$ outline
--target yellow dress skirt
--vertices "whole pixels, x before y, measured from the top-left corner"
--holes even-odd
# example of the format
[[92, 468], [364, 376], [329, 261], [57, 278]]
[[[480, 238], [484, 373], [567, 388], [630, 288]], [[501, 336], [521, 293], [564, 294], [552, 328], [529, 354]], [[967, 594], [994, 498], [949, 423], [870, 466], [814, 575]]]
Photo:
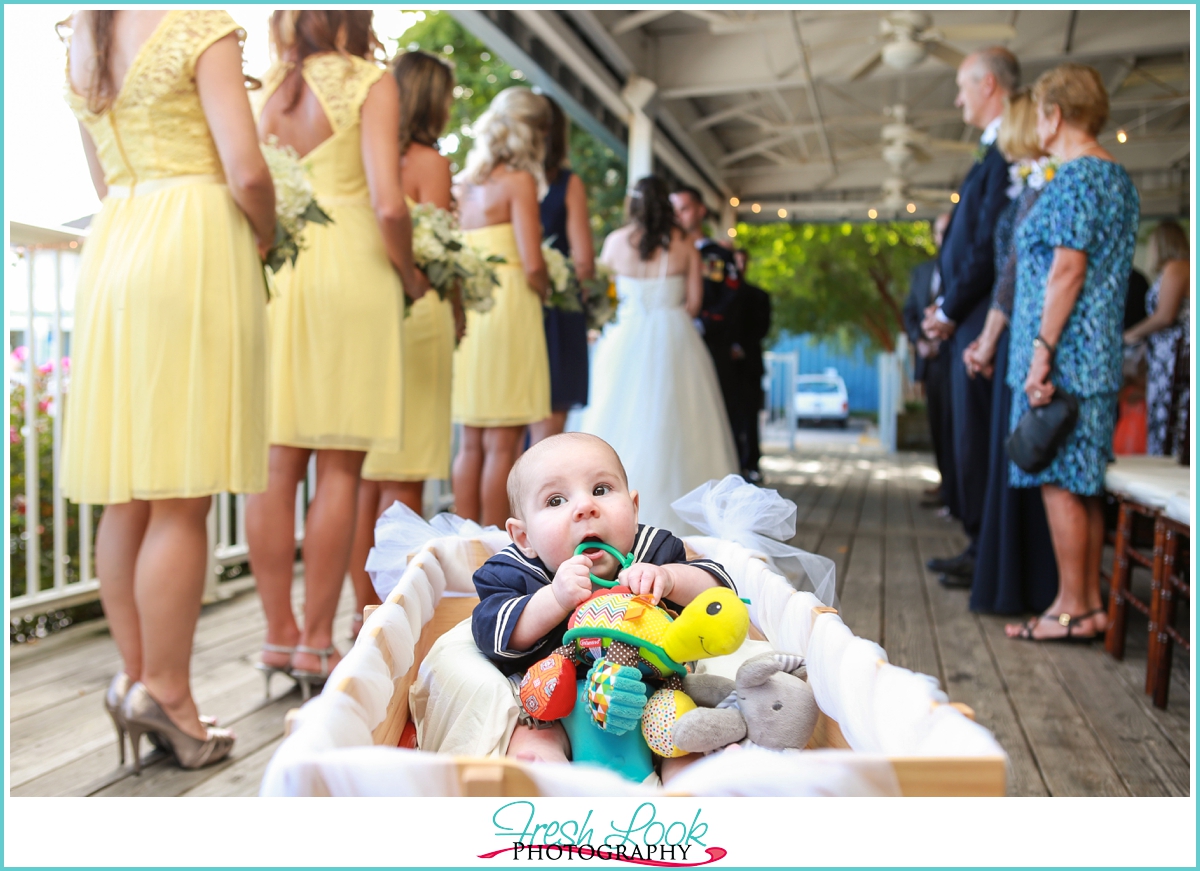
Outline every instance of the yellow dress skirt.
[[506, 223], [464, 232], [466, 240], [488, 254], [500, 255], [506, 262], [496, 267], [500, 283], [494, 290], [495, 303], [491, 310], [482, 314], [472, 311], [467, 313], [466, 334], [454, 354], [452, 417], [457, 422], [479, 428], [524, 425], [545, 419], [550, 413], [550, 379], [541, 300], [527, 285], [511, 223]]
[[107, 197], [85, 244], [78, 274], [72, 339], [69, 395], [65, 403], [65, 434], [59, 476], [65, 496], [75, 502], [99, 504], [265, 490], [267, 480], [267, 379], [266, 292], [251, 227], [223, 183], [184, 178], [147, 182], [130, 198]]
[[412, 306], [403, 323], [403, 382], [402, 449], [396, 452], [370, 451], [364, 461], [362, 478], [375, 481], [418, 481], [448, 478], [450, 473], [452, 368], [455, 344], [452, 306], [431, 289]]
[[381, 232], [368, 201], [345, 203], [322, 202], [334, 223], [306, 227], [304, 244], [294, 267], [284, 267], [276, 277], [274, 295], [268, 309], [271, 350], [271, 391], [269, 436], [271, 444], [315, 449], [372, 450], [400, 450], [403, 381], [401, 323], [403, 314], [402, 285], [387, 256]]

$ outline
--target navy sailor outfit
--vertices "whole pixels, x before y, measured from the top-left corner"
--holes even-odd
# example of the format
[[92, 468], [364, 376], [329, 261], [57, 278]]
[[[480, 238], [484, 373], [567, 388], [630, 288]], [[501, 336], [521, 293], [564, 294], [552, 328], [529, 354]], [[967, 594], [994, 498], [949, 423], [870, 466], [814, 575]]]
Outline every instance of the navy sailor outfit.
[[[568, 619], [564, 621], [528, 651], [509, 649], [510, 636], [531, 596], [552, 582], [552, 576], [540, 559], [526, 557], [514, 543], [488, 559], [476, 572], [473, 578], [480, 600], [472, 615], [472, 631], [479, 650], [506, 675], [520, 674], [559, 646], [568, 627]], [[735, 583], [721, 565], [709, 559], [688, 560], [683, 541], [665, 529], [640, 524], [633, 548], [634, 562], [657, 565], [688, 564], [706, 571], [721, 585], [736, 591]], [[677, 614], [683, 606], [664, 598], [660, 604]]]

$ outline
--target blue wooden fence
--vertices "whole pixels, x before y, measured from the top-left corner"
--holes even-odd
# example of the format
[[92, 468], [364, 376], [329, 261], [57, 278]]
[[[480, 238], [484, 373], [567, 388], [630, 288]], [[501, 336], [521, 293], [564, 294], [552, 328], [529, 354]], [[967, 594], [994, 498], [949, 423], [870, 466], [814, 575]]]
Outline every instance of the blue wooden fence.
[[[797, 352], [799, 359], [799, 374], [821, 374], [828, 368], [835, 368], [846, 384], [851, 411], [877, 412], [879, 399], [879, 379], [876, 360], [877, 351], [871, 349], [865, 340], [848, 347], [836, 338], [824, 338], [806, 334], [798, 336], [785, 335], [770, 350], [777, 353]], [[772, 394], [783, 386], [772, 383]]]

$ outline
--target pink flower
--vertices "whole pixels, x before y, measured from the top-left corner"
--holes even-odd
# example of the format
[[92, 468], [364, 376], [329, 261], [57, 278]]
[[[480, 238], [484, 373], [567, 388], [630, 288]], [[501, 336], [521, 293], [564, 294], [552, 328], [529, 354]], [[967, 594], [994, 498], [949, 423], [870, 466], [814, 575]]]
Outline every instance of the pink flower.
[[48, 396], [43, 399], [39, 401], [38, 405], [39, 409], [42, 413], [46, 413], [49, 409], [52, 404], [53, 397]]
[[22, 345], [15, 348], [10, 355], [13, 360], [18, 363], [24, 363], [28, 356], [28, 350], [27, 346]]
[[38, 372], [42, 374], [50, 374], [54, 369], [54, 365], [53, 361], [49, 361], [38, 367]]
[[71, 362], [69, 357], [63, 357], [61, 361], [62, 372], [66, 373], [70, 371], [70, 366]]
[[16, 444], [20, 443], [21, 439], [20, 433], [18, 429], [14, 426], [10, 426], [10, 444]]

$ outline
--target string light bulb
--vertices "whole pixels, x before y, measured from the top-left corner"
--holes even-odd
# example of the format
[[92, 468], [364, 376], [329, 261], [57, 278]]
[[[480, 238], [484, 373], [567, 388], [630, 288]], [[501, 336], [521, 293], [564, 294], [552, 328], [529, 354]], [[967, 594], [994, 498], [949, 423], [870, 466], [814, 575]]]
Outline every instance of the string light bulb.
[[953, 192], [950, 196], [951, 203], [956, 204], [960, 201], [960, 197], [957, 192]]
[[1118, 142], [1122, 144], [1126, 143], [1128, 138], [1126, 131], [1123, 129], [1118, 129], [1116, 136]]
[[786, 218], [788, 214], [787, 210], [781, 207], [778, 211], [778, 216], [781, 218]]
[[740, 202], [739, 197], [730, 197], [729, 203], [731, 207], [735, 207], [739, 206]]
[[876, 209], [873, 208], [868, 210], [868, 217], [873, 220], [878, 217], [878, 213]]
[[915, 213], [916, 209], [915, 204], [910, 202], [906, 206], [906, 211], [910, 214]]
[[736, 228], [731, 227], [727, 229], [727, 233], [730, 238], [734, 238], [737, 236], [737, 232]]
[[761, 205], [757, 203], [753, 203], [751, 207], [752, 212], [757, 213], [761, 212]]

